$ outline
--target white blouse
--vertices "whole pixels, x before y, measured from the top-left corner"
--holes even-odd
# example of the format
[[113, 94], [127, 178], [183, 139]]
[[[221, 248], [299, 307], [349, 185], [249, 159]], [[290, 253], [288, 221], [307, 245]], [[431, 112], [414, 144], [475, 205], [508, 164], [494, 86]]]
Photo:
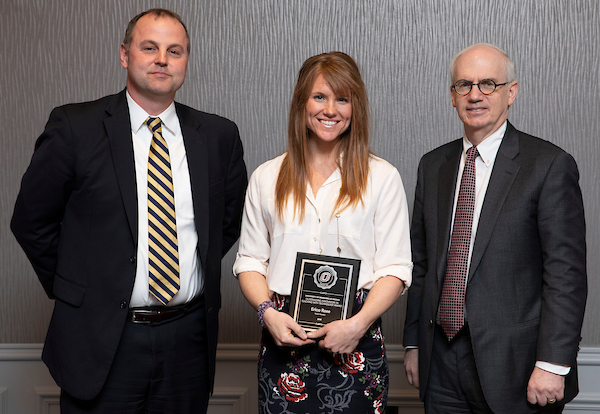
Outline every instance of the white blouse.
[[270, 290], [283, 295], [290, 295], [297, 252], [338, 256], [338, 245], [341, 249], [341, 256], [361, 260], [358, 288], [370, 289], [378, 278], [390, 275], [403, 280], [407, 289], [412, 279], [412, 269], [408, 211], [406, 197], [401, 179], [397, 169], [383, 159], [373, 156], [369, 160], [370, 171], [368, 185], [363, 198], [364, 203], [357, 205], [354, 209], [348, 208], [335, 217], [331, 214], [341, 187], [341, 174], [337, 169], [319, 189], [315, 199], [312, 189], [307, 185], [304, 220], [300, 224], [294, 216], [294, 208], [292, 199], [288, 202], [283, 221], [278, 218], [274, 201], [275, 187], [281, 164], [284, 158], [284, 154], [259, 166], [251, 176], [246, 195], [239, 247], [233, 269], [235, 275], [248, 271], [255, 271], [265, 276]]

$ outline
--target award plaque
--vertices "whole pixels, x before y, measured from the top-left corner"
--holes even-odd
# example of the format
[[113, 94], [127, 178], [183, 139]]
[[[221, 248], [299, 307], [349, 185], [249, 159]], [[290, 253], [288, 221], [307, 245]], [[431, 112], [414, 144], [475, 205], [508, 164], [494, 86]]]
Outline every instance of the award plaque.
[[351, 316], [358, 282], [360, 266], [360, 260], [347, 258], [303, 253], [297, 253], [289, 312], [293, 319], [306, 331], [313, 331], [335, 320], [343, 320]]

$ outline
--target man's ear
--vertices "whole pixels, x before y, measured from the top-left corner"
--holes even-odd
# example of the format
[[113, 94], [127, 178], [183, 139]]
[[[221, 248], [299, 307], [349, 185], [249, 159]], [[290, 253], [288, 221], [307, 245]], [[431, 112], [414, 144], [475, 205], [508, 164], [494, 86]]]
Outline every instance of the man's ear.
[[123, 68], [127, 69], [128, 65], [128, 51], [125, 45], [122, 43], [120, 46], [120, 61]]
[[453, 107], [456, 107], [455, 98], [455, 94], [453, 89], [451, 85], [450, 89], [451, 99]]
[[512, 81], [514, 82], [511, 82], [508, 88], [508, 105], [511, 106], [514, 102], [516, 98], [519, 88], [518, 82], [516, 81]]

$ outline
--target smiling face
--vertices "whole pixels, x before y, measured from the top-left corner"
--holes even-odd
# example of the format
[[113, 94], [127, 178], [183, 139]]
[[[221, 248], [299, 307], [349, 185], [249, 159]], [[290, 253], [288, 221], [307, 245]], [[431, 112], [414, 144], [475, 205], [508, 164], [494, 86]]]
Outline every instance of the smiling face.
[[143, 108], [152, 115], [157, 115], [156, 111], [162, 112], [174, 99], [175, 93], [184, 82], [187, 68], [188, 58], [187, 46], [188, 42], [185, 30], [178, 21], [170, 17], [158, 17], [151, 15], [145, 15], [138, 20], [132, 34], [132, 40], [128, 49], [123, 43], [120, 49], [121, 65], [127, 69], [127, 89], [133, 99]]
[[319, 74], [315, 80], [305, 108], [306, 116], [306, 123], [309, 130], [311, 139], [317, 139], [327, 143], [337, 142], [340, 136], [350, 127], [352, 112], [351, 100], [350, 96], [337, 96], [325, 80], [323, 75]]
[[[451, 88], [452, 105], [456, 108], [459, 117], [463, 123], [466, 136], [472, 144], [477, 145], [500, 127], [507, 120], [509, 107], [514, 103], [518, 90], [517, 81], [508, 82], [505, 86], [498, 86], [491, 95], [483, 95], [477, 86], [473, 86], [470, 93], [464, 96], [459, 95]], [[494, 49], [481, 45], [468, 50], [461, 55], [456, 62], [452, 83], [463, 80], [476, 84], [485, 79], [493, 80], [497, 84], [507, 82], [507, 72], [505, 62], [506, 57]]]

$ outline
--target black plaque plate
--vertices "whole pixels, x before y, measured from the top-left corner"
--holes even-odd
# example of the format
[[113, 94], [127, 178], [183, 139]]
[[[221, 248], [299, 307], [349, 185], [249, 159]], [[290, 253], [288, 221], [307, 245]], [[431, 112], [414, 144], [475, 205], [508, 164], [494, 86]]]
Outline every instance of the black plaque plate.
[[335, 320], [343, 320], [351, 316], [358, 282], [360, 266], [360, 260], [347, 258], [303, 253], [297, 253], [289, 313], [300, 326], [307, 331], [313, 331]]

